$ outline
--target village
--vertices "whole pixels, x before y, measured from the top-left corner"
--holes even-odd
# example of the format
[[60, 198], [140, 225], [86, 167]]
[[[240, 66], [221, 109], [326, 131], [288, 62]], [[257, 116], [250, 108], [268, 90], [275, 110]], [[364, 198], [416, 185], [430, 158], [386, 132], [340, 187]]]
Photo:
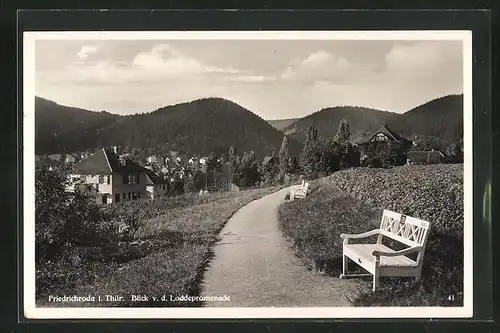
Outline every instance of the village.
[[[223, 157], [207, 156], [190, 156], [173, 151], [165, 156], [152, 155], [144, 159], [134, 157], [128, 152], [121, 151], [121, 147], [116, 145], [108, 148], [102, 148], [95, 151], [90, 151], [61, 154], [37, 155], [36, 160], [37, 166], [53, 170], [65, 166], [69, 168], [67, 191], [83, 190], [94, 195], [98, 203], [106, 204], [117, 203], [130, 200], [149, 199], [153, 200], [161, 197], [179, 195], [194, 190], [185, 188], [186, 182], [194, 177], [196, 172], [203, 173], [205, 181], [195, 185], [196, 193], [202, 195], [217, 191], [239, 191], [240, 187], [233, 180], [229, 170], [225, 168]], [[362, 136], [354, 141], [353, 146], [360, 148], [359, 166], [367, 159], [368, 147], [374, 144], [386, 144], [392, 142], [401, 143], [407, 151], [405, 165], [420, 164], [436, 164], [443, 163], [447, 157], [440, 151], [432, 149], [428, 150], [418, 150], [417, 141], [413, 141], [400, 136], [386, 125], [381, 125], [378, 130]], [[265, 156], [262, 161], [256, 161], [260, 174], [265, 173], [264, 169], [278, 169], [280, 162], [274, 151], [269, 156]], [[297, 164], [296, 158], [290, 157], [290, 164]], [[295, 172], [300, 171], [295, 167], [291, 171]], [[206, 176], [208, 171], [212, 173], [210, 177]], [[251, 184], [263, 186], [263, 181], [258, 184]]]

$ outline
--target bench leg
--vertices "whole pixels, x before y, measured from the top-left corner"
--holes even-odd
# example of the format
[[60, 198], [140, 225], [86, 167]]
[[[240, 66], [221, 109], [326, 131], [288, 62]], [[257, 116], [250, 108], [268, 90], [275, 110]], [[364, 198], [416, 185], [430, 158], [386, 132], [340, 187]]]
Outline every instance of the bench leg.
[[344, 254], [343, 256], [343, 275], [346, 275], [348, 270], [348, 259]]
[[379, 286], [379, 277], [380, 275], [379, 262], [377, 259], [375, 262], [375, 267], [373, 277], [373, 292], [377, 291], [376, 290]]
[[415, 281], [418, 282], [420, 280], [421, 276], [421, 270], [420, 270], [416, 273], [415, 277]]

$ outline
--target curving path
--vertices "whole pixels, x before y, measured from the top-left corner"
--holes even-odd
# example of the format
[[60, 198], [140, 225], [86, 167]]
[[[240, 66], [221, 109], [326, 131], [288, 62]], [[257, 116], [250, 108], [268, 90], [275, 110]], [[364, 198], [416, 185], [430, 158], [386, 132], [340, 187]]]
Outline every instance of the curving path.
[[351, 306], [346, 297], [356, 289], [356, 282], [352, 280], [342, 280], [338, 278], [314, 274], [304, 266], [300, 259], [296, 257], [288, 242], [284, 238], [278, 228], [278, 207], [284, 200], [285, 196], [289, 189], [284, 189], [252, 202], [242, 208], [234, 214], [220, 233], [220, 239], [214, 246], [214, 257], [206, 271], [202, 285], [202, 295], [208, 296], [227, 295], [231, 297], [231, 302], [207, 302], [205, 306], [256, 307], [273, 307], [314, 306], [318, 307], [335, 306]]

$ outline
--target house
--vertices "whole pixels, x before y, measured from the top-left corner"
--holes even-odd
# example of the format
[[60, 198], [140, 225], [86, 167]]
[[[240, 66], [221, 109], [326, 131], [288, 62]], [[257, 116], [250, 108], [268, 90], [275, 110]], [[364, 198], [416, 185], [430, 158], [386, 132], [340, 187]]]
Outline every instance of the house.
[[414, 164], [437, 164], [442, 163], [443, 160], [445, 156], [439, 151], [409, 151], [408, 153], [408, 157], [407, 164], [413, 165]]
[[150, 155], [147, 159], [147, 161], [149, 164], [153, 164], [157, 163], [157, 156], [153, 155], [151, 157]]
[[146, 194], [148, 198], [153, 199], [164, 196], [168, 193], [168, 183], [169, 183], [167, 178], [149, 169], [146, 169], [146, 190], [147, 194]]
[[113, 151], [108, 149], [101, 149], [89, 157], [75, 164], [70, 178], [71, 184], [68, 190], [83, 189], [95, 194], [99, 203], [117, 203], [121, 201], [140, 199], [146, 197], [146, 169], [128, 157], [119, 155], [117, 151]]
[[395, 142], [399, 142], [403, 144], [408, 147], [412, 145], [412, 141], [406, 139], [390, 129], [387, 125], [382, 125], [380, 128], [373, 132], [368, 134], [364, 134], [357, 140], [354, 141], [358, 146], [362, 147], [367, 146], [371, 144], [375, 144]]
[[275, 164], [279, 164], [279, 159], [277, 157], [273, 156], [267, 156], [263, 159], [262, 166], [265, 167], [269, 165], [269, 166]]
[[76, 163], [79, 159], [77, 155], [73, 154], [66, 154], [64, 158], [64, 163], [67, 164], [72, 163]]
[[50, 154], [52, 155], [48, 155], [47, 158], [53, 161], [58, 162], [58, 163], [63, 162], [63, 155], [61, 154]]

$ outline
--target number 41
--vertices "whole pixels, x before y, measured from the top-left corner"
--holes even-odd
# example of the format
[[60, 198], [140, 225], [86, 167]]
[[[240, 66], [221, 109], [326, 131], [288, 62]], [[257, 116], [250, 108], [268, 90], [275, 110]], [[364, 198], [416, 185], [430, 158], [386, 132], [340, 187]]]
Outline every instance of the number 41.
[[455, 299], [455, 295], [449, 295], [447, 299], [450, 301], [454, 301]]

